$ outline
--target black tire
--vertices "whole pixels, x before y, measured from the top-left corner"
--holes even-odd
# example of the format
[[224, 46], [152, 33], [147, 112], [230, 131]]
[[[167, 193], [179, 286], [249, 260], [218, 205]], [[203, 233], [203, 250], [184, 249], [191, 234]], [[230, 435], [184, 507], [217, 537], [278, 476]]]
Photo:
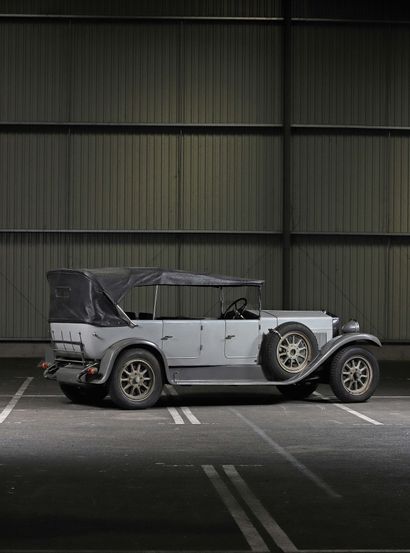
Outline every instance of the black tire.
[[116, 405], [123, 409], [143, 409], [153, 406], [158, 400], [161, 394], [163, 386], [162, 374], [160, 365], [156, 357], [148, 351], [143, 349], [128, 350], [118, 357], [113, 368], [110, 378], [109, 385], [109, 391], [111, 398]]
[[347, 347], [336, 353], [331, 362], [329, 378], [329, 383], [334, 394], [341, 401], [346, 403], [363, 402], [370, 398], [374, 392], [379, 382], [380, 377], [378, 361], [369, 351], [361, 347]]
[[301, 382], [301, 383], [290, 385], [277, 386], [278, 391], [287, 399], [294, 400], [301, 400], [305, 399], [311, 395], [317, 388], [319, 383], [317, 382]]
[[79, 404], [98, 404], [106, 397], [107, 393], [107, 389], [105, 385], [95, 385], [83, 386], [60, 383], [60, 387], [62, 391], [67, 398], [74, 403]]
[[261, 362], [264, 373], [268, 380], [286, 380], [302, 372], [309, 363], [318, 353], [318, 346], [316, 338], [312, 331], [303, 324], [290, 322], [281, 325], [265, 335], [262, 347], [262, 357]]

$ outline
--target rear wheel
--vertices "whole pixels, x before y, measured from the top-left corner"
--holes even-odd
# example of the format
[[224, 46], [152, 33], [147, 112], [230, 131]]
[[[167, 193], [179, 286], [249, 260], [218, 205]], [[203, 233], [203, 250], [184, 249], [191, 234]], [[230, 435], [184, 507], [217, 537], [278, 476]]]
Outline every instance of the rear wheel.
[[344, 402], [362, 402], [367, 400], [374, 392], [379, 382], [379, 368], [377, 359], [366, 349], [359, 347], [350, 347], [341, 350], [332, 358], [329, 377], [329, 382], [333, 392], [340, 401]]
[[79, 404], [87, 404], [98, 403], [104, 399], [107, 394], [107, 389], [105, 385], [98, 385], [80, 386], [68, 384], [60, 383], [60, 388], [66, 397], [74, 403]]
[[109, 389], [111, 398], [118, 407], [125, 409], [141, 409], [153, 406], [160, 397], [163, 386], [163, 382], [161, 370], [159, 363], [155, 356], [148, 351], [141, 349], [132, 349], [119, 356], [115, 364], [110, 378]]
[[305, 399], [311, 395], [318, 387], [318, 382], [309, 382], [305, 383], [301, 382], [301, 383], [290, 385], [277, 386], [278, 391], [282, 394], [285, 398], [293, 400], [300, 400]]

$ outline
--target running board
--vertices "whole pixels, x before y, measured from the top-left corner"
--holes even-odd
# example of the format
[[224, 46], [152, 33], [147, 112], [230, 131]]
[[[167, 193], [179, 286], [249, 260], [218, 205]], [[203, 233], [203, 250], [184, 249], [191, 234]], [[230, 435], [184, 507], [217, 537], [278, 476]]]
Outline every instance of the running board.
[[[174, 380], [173, 383], [175, 385], [199, 385], [222, 386], [275, 386], [279, 384], [278, 382], [274, 382], [265, 380]], [[283, 380], [280, 384], [284, 384]]]
[[241, 386], [280, 386], [292, 384], [296, 377], [287, 380], [281, 380], [273, 381], [266, 378], [260, 365], [255, 364], [253, 365], [235, 365], [213, 366], [169, 367], [170, 377], [169, 384], [182, 385]]

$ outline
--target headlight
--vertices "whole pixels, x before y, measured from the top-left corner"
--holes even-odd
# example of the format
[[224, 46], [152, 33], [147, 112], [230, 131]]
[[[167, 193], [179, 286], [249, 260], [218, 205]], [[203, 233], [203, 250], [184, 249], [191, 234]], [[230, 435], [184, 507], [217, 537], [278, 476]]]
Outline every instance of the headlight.
[[342, 331], [344, 333], [355, 333], [360, 332], [360, 326], [357, 320], [349, 320], [344, 326], [343, 324]]

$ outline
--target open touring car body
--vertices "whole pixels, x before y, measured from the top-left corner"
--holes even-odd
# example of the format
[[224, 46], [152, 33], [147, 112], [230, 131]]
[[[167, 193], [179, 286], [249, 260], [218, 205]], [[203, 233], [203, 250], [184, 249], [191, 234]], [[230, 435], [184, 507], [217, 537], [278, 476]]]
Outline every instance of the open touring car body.
[[[248, 310], [246, 298], [240, 298], [225, 309], [222, 291], [227, 287], [255, 287], [260, 291], [263, 281], [151, 268], [107, 268], [91, 270], [62, 269], [49, 272], [50, 296], [50, 328], [53, 357], [49, 360], [45, 376], [56, 380], [64, 386], [82, 387], [109, 386], [117, 365], [126, 354], [133, 351], [145, 351], [154, 357], [159, 366], [161, 382], [179, 385], [277, 385], [282, 390], [311, 382], [327, 381], [331, 361], [336, 353], [359, 344], [381, 345], [377, 337], [360, 332], [357, 322], [351, 322], [342, 329], [339, 319], [325, 312], [265, 310], [261, 308], [259, 295], [259, 308]], [[221, 301], [221, 316], [213, 318], [194, 318], [157, 314], [158, 293], [162, 286], [182, 286], [211, 287], [219, 290]], [[154, 303], [152, 312], [124, 312], [119, 303], [132, 288], [141, 286], [154, 287]], [[119, 382], [132, 371], [129, 363]], [[137, 376], [131, 376], [129, 387], [137, 382]], [[144, 402], [134, 406], [147, 406]], [[372, 374], [377, 370], [370, 367]]]

